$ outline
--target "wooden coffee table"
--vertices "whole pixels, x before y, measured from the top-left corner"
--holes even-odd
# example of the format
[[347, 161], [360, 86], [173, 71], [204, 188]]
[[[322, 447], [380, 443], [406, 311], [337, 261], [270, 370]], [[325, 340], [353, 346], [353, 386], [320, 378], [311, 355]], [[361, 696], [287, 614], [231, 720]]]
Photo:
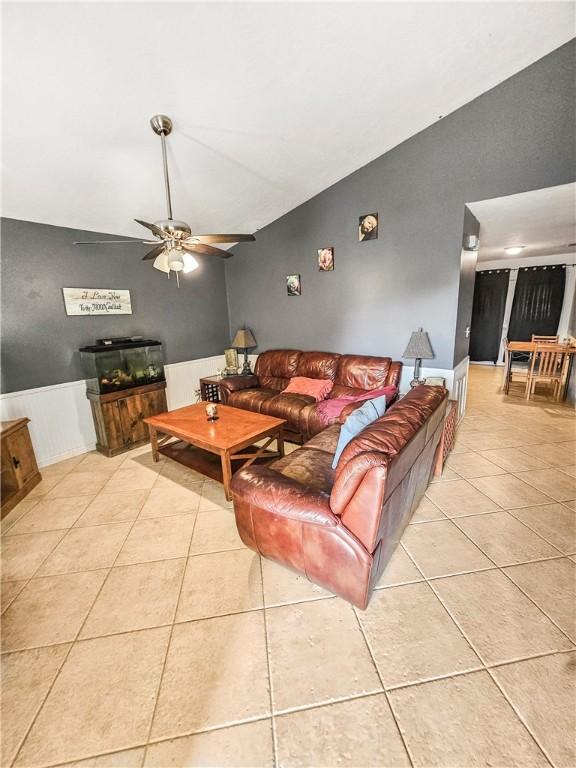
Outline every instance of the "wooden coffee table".
[[[218, 421], [208, 421], [206, 413], [206, 402], [196, 404], [156, 415], [145, 419], [149, 429], [153, 458], [157, 462], [161, 453], [223, 484], [227, 500], [231, 500], [230, 485], [233, 472], [258, 460], [267, 460], [284, 455], [282, 430], [285, 420], [223, 405], [218, 405]], [[277, 451], [268, 450], [268, 445], [277, 440]], [[256, 441], [269, 438], [262, 447], [253, 445]]]

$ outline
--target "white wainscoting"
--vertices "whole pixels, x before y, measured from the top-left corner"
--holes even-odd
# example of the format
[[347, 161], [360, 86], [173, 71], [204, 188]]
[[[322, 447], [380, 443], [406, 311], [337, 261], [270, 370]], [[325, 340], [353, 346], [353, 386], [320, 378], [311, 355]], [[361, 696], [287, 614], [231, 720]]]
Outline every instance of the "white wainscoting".
[[[43, 467], [95, 449], [96, 439], [89, 401], [86, 397], [84, 380], [0, 395], [0, 419], [5, 420], [27, 417], [31, 420], [29, 428], [39, 466]], [[165, 365], [168, 409], [175, 409], [195, 402], [200, 377], [213, 375], [225, 365], [224, 355]], [[459, 418], [463, 415], [465, 407], [468, 370], [468, 357], [454, 369], [421, 368], [421, 376], [443, 376], [452, 398], [459, 400]], [[413, 376], [413, 367], [403, 366], [400, 390], [405, 393], [409, 388], [409, 383]], [[249, 358], [253, 368], [257, 356], [251, 354]]]
[[[3, 421], [27, 416], [31, 421], [29, 428], [38, 464], [43, 467], [95, 449], [96, 439], [90, 406], [85, 393], [84, 380], [0, 395], [0, 417]], [[166, 365], [167, 393], [168, 408], [173, 409], [195, 402], [200, 377], [214, 375], [218, 369], [224, 367], [224, 355]]]

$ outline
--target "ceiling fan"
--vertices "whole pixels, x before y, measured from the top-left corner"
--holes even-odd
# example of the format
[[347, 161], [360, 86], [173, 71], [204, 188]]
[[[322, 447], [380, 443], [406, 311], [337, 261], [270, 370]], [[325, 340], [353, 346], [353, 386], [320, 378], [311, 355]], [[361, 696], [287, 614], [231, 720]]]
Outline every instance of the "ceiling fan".
[[191, 254], [215, 255], [224, 258], [230, 258], [232, 254], [219, 248], [213, 247], [212, 243], [232, 243], [256, 240], [253, 235], [241, 234], [212, 234], [200, 235], [192, 234], [191, 228], [186, 222], [173, 219], [166, 149], [166, 137], [171, 133], [173, 125], [171, 119], [165, 115], [156, 115], [151, 118], [150, 123], [153, 130], [161, 139], [162, 154], [167, 210], [167, 218], [151, 223], [136, 219], [135, 221], [150, 230], [157, 239], [153, 240], [115, 240], [93, 241], [76, 241], [74, 245], [146, 244], [155, 246], [141, 259], [145, 261], [154, 260], [153, 266], [169, 276], [172, 270], [175, 274], [179, 286], [179, 272], [188, 273], [199, 267], [198, 262]]

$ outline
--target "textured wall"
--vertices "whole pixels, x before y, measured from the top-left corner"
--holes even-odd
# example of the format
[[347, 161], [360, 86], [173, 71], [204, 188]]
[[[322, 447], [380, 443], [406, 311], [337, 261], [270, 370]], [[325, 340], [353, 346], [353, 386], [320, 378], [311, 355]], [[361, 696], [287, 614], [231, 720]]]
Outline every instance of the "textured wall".
[[[252, 327], [261, 349], [281, 346], [400, 356], [412, 330], [422, 325], [428, 331], [437, 357], [431, 366], [451, 368], [467, 354], [467, 340], [463, 336], [471, 308], [472, 295], [466, 273], [463, 278], [463, 301], [458, 305], [465, 203], [574, 181], [575, 151], [574, 40], [341, 181], [260, 231], [256, 243], [236, 246], [237, 257], [226, 263], [231, 330], [244, 323]], [[379, 240], [363, 243], [357, 241], [358, 215], [378, 210], [380, 217]], [[316, 263], [316, 249], [331, 245], [335, 247], [335, 272], [318, 273]], [[284, 277], [292, 272], [302, 274], [302, 297], [287, 297]], [[362, 136], [362, 126], [358, 126], [358, 141]]]
[[[82, 379], [77, 349], [101, 337], [140, 334], [163, 341], [167, 362], [176, 362], [220, 354], [230, 341], [223, 261], [213, 257], [197, 257], [201, 268], [181, 279], [181, 287], [140, 259], [146, 252], [145, 246], [73, 246], [73, 240], [113, 239], [112, 236], [2, 218], [2, 392], [9, 392]], [[130, 289], [133, 314], [85, 317], [68, 317], [65, 312], [62, 287], [113, 288]]]

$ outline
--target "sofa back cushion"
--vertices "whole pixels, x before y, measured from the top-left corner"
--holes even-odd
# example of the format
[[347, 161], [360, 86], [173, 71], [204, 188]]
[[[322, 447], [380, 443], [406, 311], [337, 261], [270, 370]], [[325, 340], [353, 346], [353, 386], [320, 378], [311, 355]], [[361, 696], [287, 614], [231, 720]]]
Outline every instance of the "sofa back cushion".
[[313, 351], [307, 351], [301, 353], [299, 357], [295, 376], [317, 379], [329, 379], [334, 382], [336, 376], [340, 355], [336, 353], [321, 352]]
[[335, 385], [331, 397], [338, 397], [359, 394], [363, 391], [377, 389], [394, 382], [387, 381], [390, 370], [391, 358], [362, 355], [343, 355], [339, 358], [335, 381]]
[[384, 416], [375, 421], [349, 442], [339, 458], [335, 473], [335, 482], [331, 496], [331, 507], [335, 514], [342, 514], [368, 471], [378, 466], [385, 468], [386, 486], [384, 497], [389, 496], [411, 466], [442, 419], [444, 414], [447, 391], [442, 387], [419, 386], [413, 389], [403, 398], [390, 407]]
[[295, 375], [299, 359], [302, 353], [297, 350], [270, 350], [260, 354], [257, 359], [255, 367], [255, 372], [262, 387], [278, 390], [283, 390], [288, 384], [291, 378]]

